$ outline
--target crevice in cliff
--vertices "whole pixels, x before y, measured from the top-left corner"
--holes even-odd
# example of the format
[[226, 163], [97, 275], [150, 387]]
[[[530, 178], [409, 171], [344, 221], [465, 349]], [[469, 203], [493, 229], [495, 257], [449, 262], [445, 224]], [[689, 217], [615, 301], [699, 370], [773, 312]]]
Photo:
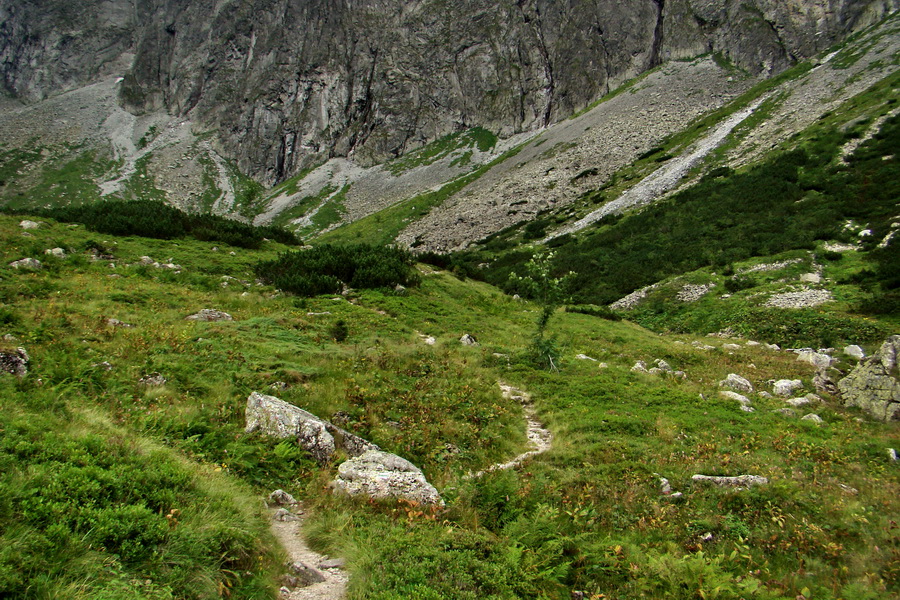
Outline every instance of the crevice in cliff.
[[661, 64], [662, 60], [660, 55], [664, 36], [664, 18], [665, 0], [652, 0], [657, 7], [657, 17], [653, 35], [653, 40], [649, 60], [648, 68], [653, 68]]
[[519, 2], [518, 5], [523, 17], [525, 24], [530, 25], [534, 32], [537, 44], [537, 49], [541, 59], [546, 83], [544, 87], [546, 99], [542, 117], [542, 127], [548, 126], [551, 121], [553, 106], [555, 99], [555, 82], [553, 66], [549, 51], [546, 42], [543, 30], [543, 23], [539, 7], [535, 4], [534, 11], [534, 19], [523, 9], [523, 2]]

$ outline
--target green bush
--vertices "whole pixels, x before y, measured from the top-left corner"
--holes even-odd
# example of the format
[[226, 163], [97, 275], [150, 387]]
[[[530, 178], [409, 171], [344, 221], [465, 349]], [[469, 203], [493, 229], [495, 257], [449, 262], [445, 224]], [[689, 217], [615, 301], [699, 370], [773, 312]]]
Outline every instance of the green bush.
[[275, 260], [259, 262], [254, 268], [258, 277], [284, 291], [303, 296], [310, 296], [340, 292], [343, 284], [352, 288], [363, 289], [416, 285], [419, 279], [413, 268], [414, 258], [408, 251], [392, 247], [381, 247], [364, 244], [346, 246], [324, 245], [309, 249], [283, 253]]

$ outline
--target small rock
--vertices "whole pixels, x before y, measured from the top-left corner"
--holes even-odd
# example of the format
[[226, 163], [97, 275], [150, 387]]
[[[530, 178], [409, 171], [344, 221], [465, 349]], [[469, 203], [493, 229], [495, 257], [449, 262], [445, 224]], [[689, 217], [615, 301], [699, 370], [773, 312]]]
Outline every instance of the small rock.
[[280, 506], [292, 506], [297, 504], [297, 500], [290, 494], [281, 489], [277, 489], [268, 496], [267, 501], [269, 505]]
[[745, 405], [741, 405], [739, 410], [750, 413], [755, 412], [755, 409], [751, 406]]
[[640, 360], [635, 363], [635, 364], [631, 369], [631, 371], [636, 372], [644, 372], [644, 373], [648, 372], [646, 366], [645, 362]]
[[658, 368], [662, 370], [667, 372], [671, 372], [673, 370], [669, 364], [665, 361], [661, 359], [656, 359], [654, 362]]
[[285, 390], [289, 387], [287, 383], [283, 381], [277, 381], [270, 384], [269, 388], [276, 391], [281, 391]]
[[110, 371], [113, 369], [113, 365], [107, 361], [102, 361], [102, 362], [91, 365], [95, 368], [97, 368], [101, 369], [105, 371]]
[[723, 350], [732, 350], [732, 351], [741, 349], [741, 346], [737, 344], [731, 343], [727, 343], [722, 345]]
[[827, 369], [833, 364], [834, 359], [826, 354], [821, 353], [810, 350], [799, 351], [797, 360], [801, 362], [805, 362], [812, 365], [818, 369]]
[[124, 328], [133, 328], [134, 326], [133, 324], [127, 323], [114, 318], [109, 318], [104, 322], [110, 326]]
[[586, 360], [596, 362], [598, 360], [591, 357], [584, 354], [579, 354], [574, 357], [577, 359], [582, 360]]
[[609, 368], [609, 367], [608, 363], [604, 362], [601, 362], [597, 365], [599, 369], [605, 369]]
[[320, 571], [301, 562], [294, 562], [289, 567], [290, 573], [299, 579], [302, 586], [307, 586], [323, 582], [327, 579], [325, 577]]
[[750, 340], [745, 343], [746, 346], [751, 347], [759, 346], [761, 345], [760, 342]]
[[709, 476], [700, 474], [696, 474], [691, 477], [693, 481], [699, 483], [705, 483], [719, 487], [728, 487], [736, 489], [745, 489], [757, 485], [764, 485], [768, 483], [768, 478], [754, 475], [745, 475], [728, 477], [726, 476]]
[[773, 393], [779, 396], [787, 397], [793, 394], [795, 390], [802, 389], [804, 384], [799, 379], [792, 380], [782, 379], [775, 382], [773, 386]]
[[27, 230], [40, 228], [42, 224], [41, 223], [29, 220], [22, 220], [19, 224], [20, 228]]
[[816, 414], [811, 413], [802, 417], [801, 420], [813, 422], [817, 424], [823, 424], [824, 420]]
[[681, 379], [687, 379], [687, 373], [684, 371], [680, 370], [676, 371], [672, 374], [674, 378]]
[[778, 409], [774, 411], [772, 411], [776, 413], [788, 417], [796, 417], [797, 415], [796, 411], [793, 410], [789, 408], [781, 408], [783, 409]]
[[887, 451], [888, 456], [890, 461], [898, 461], [898, 455], [897, 451], [893, 448], [888, 448]]
[[165, 377], [158, 373], [153, 373], [140, 379], [139, 383], [147, 387], [160, 387], [168, 383]]
[[142, 256], [139, 260], [139, 264], [145, 266], [151, 266], [159, 263], [155, 263], [155, 262], [151, 257], [147, 256]]
[[752, 404], [751, 400], [745, 396], [732, 391], [720, 391], [719, 394], [721, 397], [729, 399], [738, 401], [742, 405], [748, 406]]
[[469, 334], [464, 334], [460, 339], [460, 343], [464, 345], [471, 346], [477, 346], [478, 343], [475, 337]]
[[857, 489], [852, 487], [845, 484], [839, 484], [839, 486], [843, 491], [849, 495], [856, 495], [859, 493]]
[[773, 398], [772, 394], [769, 394], [771, 393], [764, 391], [760, 391], [762, 392], [758, 392], [758, 396], [762, 398], [766, 398], [768, 399]]
[[436, 338], [432, 336], [427, 336], [423, 337], [423, 342], [427, 345], [434, 346], [436, 343]]
[[288, 521], [295, 521], [299, 520], [299, 517], [288, 510], [284, 508], [278, 508], [275, 512], [273, 516], [274, 520], [283, 522]]
[[229, 314], [225, 312], [213, 309], [202, 309], [200, 311], [185, 318], [185, 320], [200, 321], [210, 322], [213, 321], [232, 321], [233, 317]]
[[321, 561], [317, 566], [321, 569], [341, 569], [345, 567], [346, 560], [342, 558], [332, 558]]
[[53, 256], [59, 258], [65, 258], [66, 254], [63, 248], [55, 247], [57, 248], [47, 249], [44, 251], [45, 255]]
[[753, 392], [753, 386], [748, 380], [736, 374], [732, 373], [726, 377], [726, 379], [719, 382], [719, 387], [729, 387], [740, 392], [750, 393]]
[[843, 353], [854, 358], [859, 359], [865, 358], [865, 352], [860, 346], [856, 345], [850, 345], [843, 348]]
[[0, 372], [6, 372], [21, 377], [27, 374], [28, 364], [30, 359], [25, 349], [19, 346], [14, 352], [0, 352]]
[[786, 401], [786, 405], [787, 404], [792, 407], [797, 408], [810, 404], [810, 400], [804, 397], [799, 398], [794, 398]]
[[766, 347], [771, 350], [778, 351], [780, 350], [780, 347], [776, 344], [765, 344]]
[[16, 269], [22, 269], [39, 270], [42, 268], [42, 264], [39, 260], [32, 258], [25, 258], [20, 260], [14, 261], [9, 263], [9, 266]]
[[648, 374], [655, 375], [662, 375], [666, 373], [664, 370], [657, 367], [653, 367], [648, 370]]

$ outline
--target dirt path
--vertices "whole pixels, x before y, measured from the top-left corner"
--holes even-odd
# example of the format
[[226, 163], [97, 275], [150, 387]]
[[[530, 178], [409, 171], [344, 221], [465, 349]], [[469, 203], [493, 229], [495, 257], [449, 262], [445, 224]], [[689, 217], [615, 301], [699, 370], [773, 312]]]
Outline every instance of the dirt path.
[[540, 454], [549, 450], [552, 444], [552, 433], [548, 430], [536, 419], [530, 397], [528, 393], [509, 385], [499, 382], [502, 393], [505, 398], [518, 400], [522, 403], [527, 424], [527, 437], [530, 450], [520, 454], [509, 461], [501, 463], [496, 463], [481, 471], [469, 474], [464, 478], [468, 479], [480, 477], [489, 472], [514, 468], [528, 458]]
[[329, 567], [328, 558], [311, 550], [302, 535], [302, 528], [305, 516], [299, 504], [289, 509], [292, 516], [285, 520], [279, 518], [279, 510], [271, 510], [271, 529], [289, 556], [289, 563], [294, 564], [299, 563], [321, 575], [325, 580], [303, 587], [295, 586], [286, 593], [286, 588], [282, 588], [282, 597], [286, 600], [340, 600], [344, 598], [348, 577], [344, 571], [335, 567]]

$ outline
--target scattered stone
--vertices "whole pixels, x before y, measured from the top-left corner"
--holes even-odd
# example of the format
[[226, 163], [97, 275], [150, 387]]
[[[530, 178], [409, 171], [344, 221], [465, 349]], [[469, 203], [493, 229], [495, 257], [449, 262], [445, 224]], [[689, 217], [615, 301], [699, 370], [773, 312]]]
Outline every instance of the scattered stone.
[[725, 488], [744, 489], [757, 485], [763, 485], [768, 484], [768, 478], [754, 475], [726, 476], [709, 476], [700, 474], [696, 474], [691, 477], [694, 482], [703, 483]]
[[665, 361], [661, 359], [657, 359], [653, 361], [659, 369], [666, 372], [672, 372], [672, 367]]
[[754, 347], [762, 345], [759, 342], [751, 340], [749, 340], [744, 344], [749, 347]]
[[861, 359], [865, 358], [865, 352], [860, 346], [856, 345], [848, 345], [843, 350], [844, 354], [852, 357], [857, 359]]
[[574, 357], [577, 359], [582, 360], [586, 360], [596, 362], [598, 360], [591, 357], [584, 354], [579, 354]]
[[780, 346], [776, 344], [765, 344], [766, 348], [767, 348], [774, 351], [778, 351], [780, 350]]
[[436, 343], [436, 338], [432, 336], [422, 336], [422, 341], [427, 345], [434, 346]]
[[290, 494], [281, 489], [277, 489], [268, 496], [267, 501], [270, 506], [292, 506], [297, 504], [297, 500]]
[[63, 248], [56, 247], [51, 249], [46, 249], [44, 253], [46, 255], [53, 256], [59, 258], [65, 258], [66, 254]]
[[307, 316], [327, 316], [332, 314], [331, 312], [327, 311], [324, 312], [309, 312], [308, 311]]
[[233, 321], [233, 317], [229, 314], [225, 312], [213, 309], [201, 309], [200, 311], [194, 314], [188, 316], [184, 319], [186, 320], [210, 322], [215, 321]]
[[22, 220], [19, 224], [20, 228], [27, 230], [40, 228], [42, 223], [29, 220]]
[[477, 346], [478, 343], [475, 337], [469, 334], [464, 334], [460, 339], [460, 343], [464, 345], [471, 346]]
[[738, 270], [738, 274], [743, 274], [757, 272], [761, 272], [779, 270], [789, 266], [804, 261], [800, 258], [796, 258], [772, 263], [764, 263]]
[[799, 280], [802, 282], [806, 283], [819, 284], [822, 280], [822, 276], [818, 273], [813, 272], [800, 275]]
[[153, 373], [144, 377], [139, 380], [139, 383], [147, 387], [159, 387], [163, 386], [167, 383], [167, 379], [157, 372], [158, 373]]
[[705, 295], [712, 289], [717, 286], [713, 283], [707, 284], [685, 284], [676, 296], [681, 302], [691, 303], [697, 301]]
[[147, 256], [142, 256], [139, 260], [139, 264], [145, 266], [150, 266], [157, 265], [160, 263], [156, 263], [151, 257]]
[[269, 388], [275, 391], [281, 391], [285, 390], [289, 387], [287, 383], [283, 381], [277, 381], [270, 384]]
[[857, 489], [852, 487], [845, 484], [839, 484], [839, 486], [843, 491], [849, 495], [856, 495], [859, 493]]
[[740, 406], [740, 410], [750, 413], [755, 412], [755, 410], [752, 406], [744, 405], [743, 404]]
[[900, 371], [898, 371], [898, 356], [900, 356], [900, 335], [893, 335], [888, 338], [877, 352], [870, 357], [862, 359], [847, 377], [840, 380], [837, 384], [845, 405], [861, 408], [877, 419], [884, 421], [900, 421]]
[[423, 473], [410, 462], [398, 456], [378, 450], [370, 450], [341, 464], [338, 468], [337, 478], [331, 484], [335, 491], [353, 496], [364, 495], [376, 500], [395, 499], [403, 499], [421, 504], [431, 505], [435, 504], [443, 506], [443, 501], [435, 488], [427, 482]]
[[301, 562], [293, 562], [289, 567], [289, 572], [295, 577], [299, 579], [299, 585], [292, 586], [295, 587], [304, 587], [323, 582], [326, 580], [325, 576], [316, 569]]
[[115, 318], [108, 318], [105, 322], [108, 326], [123, 328], [134, 328], [134, 325], [120, 320]]
[[830, 395], [839, 395], [839, 389], [837, 384], [826, 370], [818, 370], [814, 376], [813, 380], [813, 384], [817, 391], [829, 394]]
[[16, 269], [23, 269], [38, 270], [42, 269], [42, 264], [39, 260], [32, 258], [25, 258], [20, 260], [14, 261], [9, 263], [9, 266]]
[[27, 373], [29, 360], [29, 356], [24, 348], [19, 347], [13, 352], [0, 352], [0, 372], [6, 372], [22, 378]]
[[762, 305], [766, 307], [785, 308], [800, 308], [817, 306], [832, 301], [832, 295], [830, 291], [823, 289], [805, 289], [798, 291], [781, 293], [773, 295]]
[[18, 342], [18, 338], [15, 336], [11, 334], [4, 334], [2, 337], [3, 340], [7, 342]]
[[[678, 371], [674, 371], [672, 374], [674, 378], [686, 380], [687, 378], [687, 374], [685, 371], [679, 370]], [[605, 363], [601, 363], [604, 364], [605, 366]]]
[[276, 510], [273, 515], [274, 520], [283, 522], [288, 521], [295, 521], [299, 520], [299, 517], [283, 507]]
[[789, 408], [781, 408], [774, 411], [775, 413], [780, 414], [787, 417], [797, 417], [797, 412]]
[[719, 387], [728, 387], [734, 390], [741, 392], [749, 393], [753, 392], [753, 386], [748, 380], [736, 374], [732, 373], [726, 377], [726, 379], [719, 382]]
[[727, 343], [722, 345], [723, 350], [730, 350], [732, 351], [741, 349], [741, 346], [737, 344], [731, 343]]
[[810, 404], [810, 400], [804, 397], [800, 398], [794, 398], [786, 401], [786, 405], [787, 404], [792, 407], [797, 408]]
[[773, 391], [775, 395], [786, 397], [793, 395], [794, 391], [804, 388], [802, 381], [797, 379], [793, 380], [782, 379], [775, 382], [773, 386]]
[[369, 450], [379, 450], [377, 446], [326, 421], [306, 411], [272, 396], [252, 392], [248, 398], [245, 415], [246, 419], [245, 432], [250, 433], [257, 431], [278, 438], [295, 438], [300, 446], [309, 451], [318, 463], [324, 464], [330, 461], [336, 448], [343, 448], [350, 456], [357, 456]]
[[715, 350], [715, 346], [704, 344], [698, 341], [694, 341], [690, 343], [694, 347], [698, 349], [710, 351], [708, 350]]
[[323, 569], [343, 569], [346, 563], [346, 560], [342, 558], [332, 558], [321, 561], [318, 565], [318, 568]]
[[731, 391], [724, 390], [719, 392], [719, 394], [721, 397], [737, 401], [743, 406], [750, 406], [753, 402], [745, 396], [735, 392]]
[[646, 365], [644, 361], [638, 360], [635, 364], [631, 369], [631, 371], [636, 372], [644, 372], [644, 373], [648, 372]]
[[888, 448], [887, 451], [888, 456], [890, 461], [898, 461], [898, 455], [897, 451], [893, 448]]
[[812, 365], [818, 369], [825, 369], [830, 368], [834, 361], [832, 357], [823, 353], [810, 350], [799, 350], [797, 360], [800, 362], [804, 362]]
[[824, 421], [819, 415], [812, 413], [802, 416], [801, 420], [813, 422], [817, 424], [824, 424]]
[[769, 399], [774, 397], [768, 392], [764, 391], [757, 392], [759, 397], [765, 398]]
[[110, 371], [113, 369], [113, 365], [107, 361], [102, 361], [102, 362], [91, 365], [95, 368], [97, 368], [101, 369], [105, 371]]

